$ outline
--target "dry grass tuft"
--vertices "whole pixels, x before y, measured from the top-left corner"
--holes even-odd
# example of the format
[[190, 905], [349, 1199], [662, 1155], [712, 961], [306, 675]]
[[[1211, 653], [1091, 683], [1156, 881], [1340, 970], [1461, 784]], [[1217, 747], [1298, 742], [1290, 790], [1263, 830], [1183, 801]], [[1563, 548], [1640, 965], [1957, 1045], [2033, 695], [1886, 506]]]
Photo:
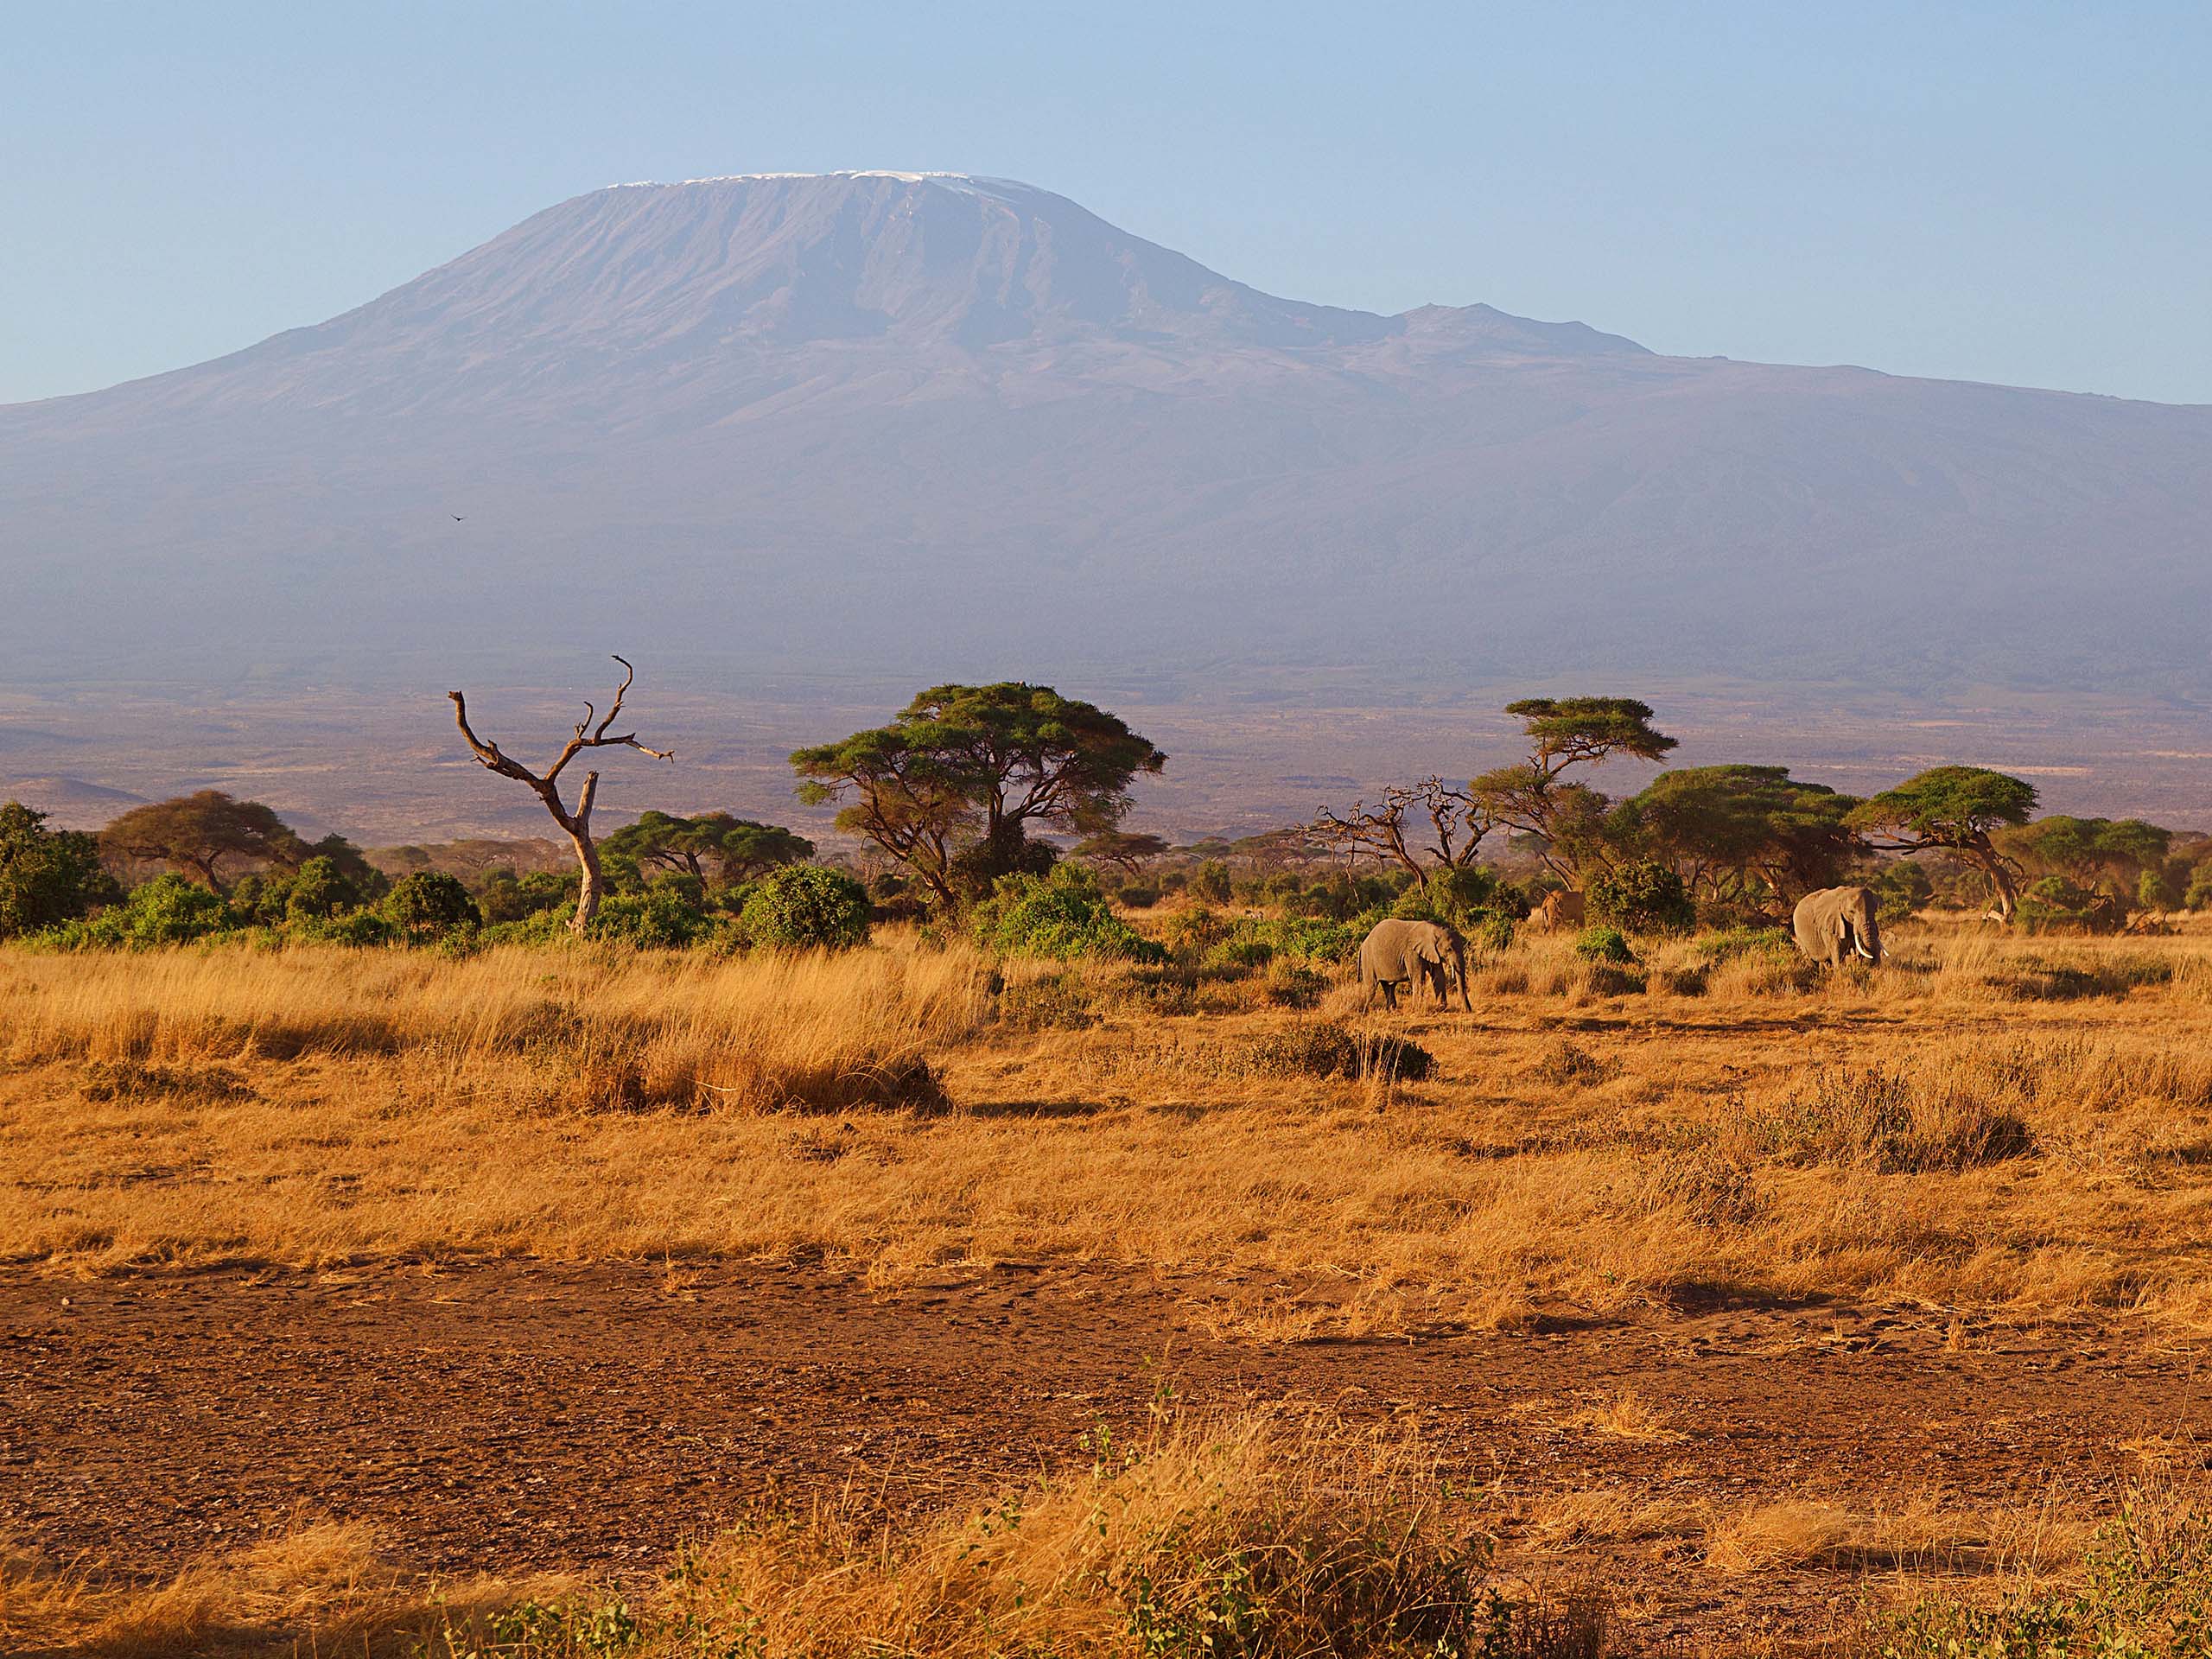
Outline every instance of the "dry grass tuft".
[[378, 1550], [373, 1533], [359, 1525], [323, 1522], [302, 1525], [186, 1568], [167, 1582], [147, 1586], [19, 1556], [0, 1557], [0, 1638], [13, 1651], [67, 1651], [94, 1659], [159, 1659], [186, 1654], [219, 1659], [286, 1659], [303, 1651], [370, 1654], [378, 1659], [427, 1651], [435, 1631], [484, 1637], [497, 1611], [520, 1599], [566, 1595], [571, 1581], [545, 1575], [520, 1584], [485, 1580], [440, 1585], [394, 1565]]

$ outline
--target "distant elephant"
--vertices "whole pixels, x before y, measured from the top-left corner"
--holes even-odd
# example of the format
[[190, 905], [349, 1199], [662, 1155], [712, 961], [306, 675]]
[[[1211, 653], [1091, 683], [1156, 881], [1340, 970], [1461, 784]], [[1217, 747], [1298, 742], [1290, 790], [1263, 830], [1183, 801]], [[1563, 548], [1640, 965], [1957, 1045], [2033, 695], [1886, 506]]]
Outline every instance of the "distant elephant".
[[1471, 1013], [1467, 988], [1465, 939], [1454, 928], [1432, 922], [1388, 918], [1376, 925], [1360, 947], [1357, 957], [1360, 982], [1365, 999], [1371, 1002], [1375, 988], [1381, 987], [1387, 1008], [1395, 1011], [1397, 984], [1405, 983], [1409, 997], [1419, 982], [1425, 979], [1433, 987], [1440, 1007], [1448, 1007], [1447, 982], [1457, 982], [1464, 1008]]
[[1580, 926], [1586, 921], [1586, 896], [1580, 892], [1555, 890], [1547, 893], [1531, 916], [1543, 931], [1554, 931], [1567, 926]]
[[1798, 949], [1808, 957], [1831, 966], [1840, 966], [1854, 955], [1872, 963], [1880, 962], [1882, 950], [1877, 920], [1877, 899], [1865, 887], [1851, 886], [1814, 891], [1798, 902], [1793, 913], [1793, 931]]

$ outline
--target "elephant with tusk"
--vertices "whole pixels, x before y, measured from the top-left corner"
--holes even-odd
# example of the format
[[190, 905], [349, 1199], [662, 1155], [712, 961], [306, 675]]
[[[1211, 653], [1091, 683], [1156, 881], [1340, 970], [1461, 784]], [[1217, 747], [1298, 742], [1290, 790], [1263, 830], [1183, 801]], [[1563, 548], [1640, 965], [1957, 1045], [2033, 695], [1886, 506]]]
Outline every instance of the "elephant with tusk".
[[1879, 963], [1882, 954], [1875, 896], [1866, 887], [1850, 886], [1819, 890], [1808, 894], [1795, 906], [1792, 921], [1795, 939], [1801, 953], [1828, 966], [1840, 966], [1855, 956], [1870, 963]]
[[1376, 925], [1359, 948], [1357, 960], [1360, 982], [1367, 1002], [1379, 985], [1388, 1009], [1395, 1011], [1397, 985], [1406, 984], [1409, 997], [1422, 980], [1433, 987], [1440, 1007], [1448, 1007], [1447, 983], [1457, 982], [1464, 1009], [1472, 1012], [1468, 995], [1465, 938], [1453, 928], [1439, 923], [1388, 918]]

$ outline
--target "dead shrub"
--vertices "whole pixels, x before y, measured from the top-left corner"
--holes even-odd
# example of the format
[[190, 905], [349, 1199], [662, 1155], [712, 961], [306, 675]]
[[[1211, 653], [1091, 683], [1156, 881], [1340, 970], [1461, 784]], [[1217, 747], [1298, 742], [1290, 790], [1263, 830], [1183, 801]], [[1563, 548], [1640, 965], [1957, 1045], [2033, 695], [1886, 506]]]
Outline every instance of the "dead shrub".
[[1575, 1084], [1588, 1086], [1601, 1084], [1619, 1074], [1621, 1067], [1618, 1059], [1609, 1057], [1601, 1060], [1569, 1039], [1560, 1036], [1547, 1046], [1528, 1072], [1535, 1080], [1562, 1087]]
[[1421, 1081], [1428, 1077], [1434, 1064], [1431, 1052], [1412, 1039], [1388, 1033], [1357, 1033], [1334, 1020], [1297, 1020], [1274, 1032], [1245, 1040], [1241, 1052], [1239, 1069], [1263, 1075], [1363, 1079], [1379, 1076], [1395, 1081]]
[[1823, 1066], [1814, 1072], [1809, 1088], [1793, 1092], [1777, 1107], [1751, 1113], [1743, 1126], [1758, 1148], [1794, 1164], [1860, 1165], [1887, 1173], [1961, 1170], [2034, 1151], [2034, 1136], [2022, 1118], [1961, 1081], [1931, 1085], [1878, 1064], [1866, 1067]]

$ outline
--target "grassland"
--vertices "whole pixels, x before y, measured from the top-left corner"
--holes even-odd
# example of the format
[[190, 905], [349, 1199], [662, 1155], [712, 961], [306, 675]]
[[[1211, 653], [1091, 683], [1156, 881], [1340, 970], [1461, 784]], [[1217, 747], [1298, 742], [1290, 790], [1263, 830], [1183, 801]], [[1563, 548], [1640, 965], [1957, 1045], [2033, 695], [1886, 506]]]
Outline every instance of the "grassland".
[[[1202, 1281], [1179, 1315], [1195, 1335], [1256, 1345], [1668, 1317], [1707, 1306], [1906, 1305], [1961, 1329], [2051, 1330], [2089, 1318], [2147, 1346], [2191, 1350], [2212, 1326], [2212, 1262], [2201, 1240], [2212, 1170], [2212, 937], [2055, 941], [1926, 925], [1891, 929], [1884, 969], [1821, 976], [1754, 949], [1730, 955], [1694, 941], [1651, 947], [1636, 981], [1538, 938], [1485, 963], [1473, 976], [1474, 1014], [1364, 1012], [1349, 985], [987, 960], [902, 935], [840, 958], [228, 950], [73, 957], [0, 953], [0, 1255], [55, 1281], [223, 1265], [309, 1268], [395, 1259], [809, 1260], [893, 1290], [925, 1274], [1049, 1259]], [[1314, 1646], [1313, 1630], [1395, 1630], [1431, 1652], [1442, 1581], [1525, 1583], [1544, 1558], [1595, 1541], [1745, 1583], [1792, 1564], [1967, 1573], [1985, 1603], [2063, 1577], [2092, 1514], [2070, 1500], [1995, 1511], [1936, 1492], [1859, 1505], [1830, 1491], [1739, 1501], [1605, 1484], [1458, 1503], [1432, 1452], [1361, 1427], [1266, 1412], [1156, 1427], [1140, 1458], [1096, 1457], [1021, 1498], [1018, 1540], [987, 1509], [887, 1534], [819, 1506], [708, 1545], [632, 1609], [665, 1653], [684, 1597], [730, 1652], [1176, 1652], [1236, 1613], [1222, 1563], [1287, 1550], [1312, 1569], [1245, 1588], [1288, 1621], [1235, 1652], [1385, 1652], [1381, 1645]], [[567, 1625], [607, 1599], [579, 1580], [428, 1586], [391, 1567], [357, 1524], [306, 1523], [149, 1587], [17, 1557], [0, 1589], [0, 1631], [60, 1630], [88, 1651], [183, 1651], [313, 1628], [351, 1644], [490, 1640], [494, 1610], [550, 1607], [537, 1652], [590, 1651]], [[1560, 1389], [1561, 1432], [1649, 1447], [1701, 1431], [1632, 1395], [1586, 1399]], [[1176, 1532], [1185, 1500], [1236, 1535]], [[1578, 1628], [1572, 1599], [1511, 1617]]]
[[[0, 1253], [67, 1271], [243, 1259], [311, 1265], [397, 1253], [521, 1253], [563, 1259], [818, 1253], [888, 1281], [925, 1266], [1041, 1257], [1323, 1276], [1343, 1288], [1337, 1317], [1352, 1333], [1618, 1309], [1698, 1291], [1911, 1298], [2038, 1315], [2124, 1308], [2191, 1331], [2212, 1319], [2212, 1263], [2183, 1247], [2212, 1183], [2212, 939], [2007, 942], [1957, 931], [1899, 937], [1884, 970], [1819, 979], [1757, 955], [1700, 968], [1685, 945], [1656, 955], [1648, 990], [1622, 995], [1560, 944], [1523, 945], [1475, 974], [1476, 1014], [1363, 1015], [1348, 985], [1312, 1011], [1272, 1007], [1264, 978], [1186, 985], [1137, 971], [1009, 966], [904, 942], [840, 958], [699, 959], [493, 951], [470, 959], [340, 951], [0, 957]], [[1426, 1077], [1391, 1077], [1386, 1030], [1433, 1055]]]

